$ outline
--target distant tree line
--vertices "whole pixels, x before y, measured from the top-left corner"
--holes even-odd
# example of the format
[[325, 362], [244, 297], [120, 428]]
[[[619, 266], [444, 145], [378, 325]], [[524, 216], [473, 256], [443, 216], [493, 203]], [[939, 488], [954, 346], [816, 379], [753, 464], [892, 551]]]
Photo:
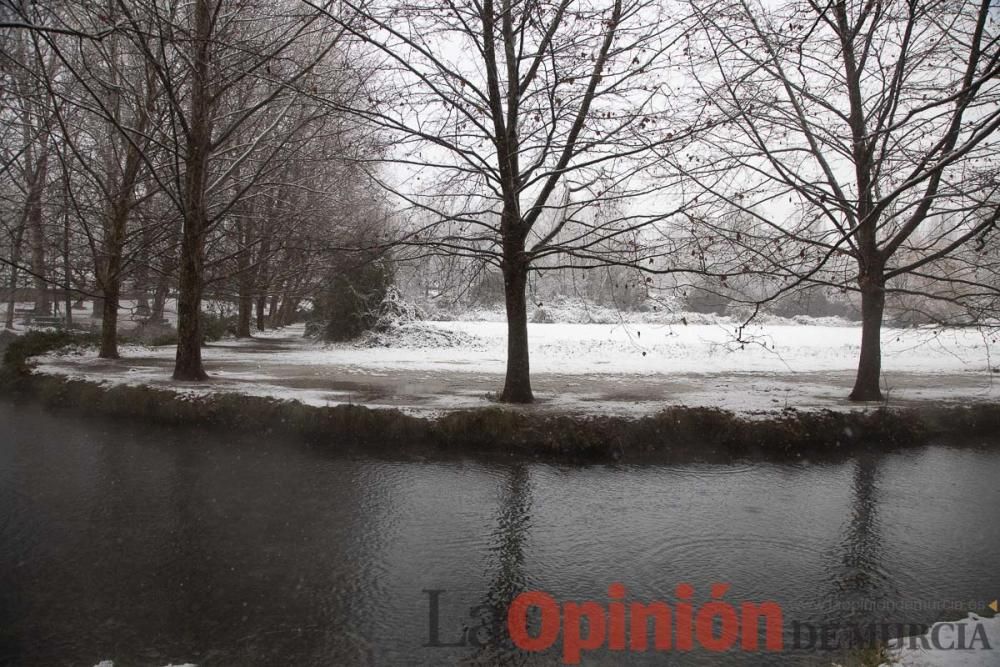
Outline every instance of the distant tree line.
[[28, 279], [35, 288], [35, 314], [49, 314], [56, 299], [66, 299], [66, 317], [72, 318], [72, 301], [92, 297], [102, 317], [101, 357], [118, 357], [118, 320], [124, 288], [137, 300], [136, 309], [152, 323], [162, 320], [168, 295], [176, 295], [178, 347], [174, 378], [190, 380], [205, 378], [200, 356], [202, 298], [207, 294], [236, 304], [236, 334], [249, 337], [252, 328], [288, 323], [302, 299], [310, 298], [328, 270], [328, 247], [357, 244], [357, 235], [387, 222], [379, 193], [351, 160], [381, 150], [364, 128], [336, 111], [329, 101], [359, 95], [365, 76], [341, 42], [342, 32], [318, 24], [322, 15], [295, 2], [200, 0], [186, 3], [108, 0], [104, 2], [4, 2], [0, 130], [3, 134], [2, 246], [9, 297], [6, 326], [13, 325], [15, 288]]

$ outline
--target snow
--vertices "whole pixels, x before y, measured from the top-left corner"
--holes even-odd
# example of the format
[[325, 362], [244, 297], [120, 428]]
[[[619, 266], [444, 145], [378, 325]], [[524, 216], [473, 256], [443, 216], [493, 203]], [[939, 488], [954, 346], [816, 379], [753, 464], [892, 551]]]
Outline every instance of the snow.
[[[557, 302], [536, 302], [528, 308], [529, 321], [537, 323], [614, 324], [712, 324], [723, 323], [734, 327], [743, 321], [737, 316], [682, 311], [674, 300], [665, 300], [662, 305], [648, 306], [642, 310], [629, 311], [607, 306], [591, 304], [581, 299], [563, 299]], [[493, 322], [502, 323], [507, 320], [503, 304], [489, 307], [482, 306], [466, 308], [456, 312], [443, 309], [427, 308], [428, 319], [446, 322], [450, 321]], [[803, 315], [787, 318], [761, 312], [756, 316], [755, 321], [776, 324], [797, 324], [839, 326], [855, 326], [856, 323], [837, 317], [812, 317]]]
[[[604, 373], [643, 375], [724, 372], [765, 372], [850, 370], [856, 367], [860, 336], [859, 328], [846, 326], [756, 325], [744, 332], [743, 343], [736, 341], [734, 328], [723, 323], [711, 325], [614, 325], [561, 323], [528, 325], [533, 371], [544, 373], [594, 374]], [[983, 339], [977, 331], [887, 330], [884, 335], [884, 362], [887, 370], [918, 371], [986, 370], [987, 359]], [[489, 365], [494, 372], [502, 371], [506, 341], [506, 324], [487, 322], [447, 322], [438, 325], [474, 337], [480, 341], [459, 364], [471, 359]], [[406, 347], [400, 347], [398, 355], [380, 355], [378, 362], [385, 366], [417, 363], [426, 367], [455, 360], [450, 350], [409, 360]], [[329, 356], [331, 349], [320, 353]]]
[[[712, 406], [750, 413], [792, 407], [803, 409], [859, 409], [847, 400], [859, 353], [860, 327], [843, 323], [818, 325], [764, 322], [745, 329], [739, 341], [732, 321], [722, 318], [706, 324], [529, 324], [532, 381], [538, 401], [531, 409], [596, 414], [638, 414], [654, 412], [668, 405]], [[354, 403], [424, 413], [491, 405], [490, 394], [502, 388], [506, 362], [506, 325], [500, 321], [412, 322], [360, 343], [321, 344], [303, 338], [303, 324], [266, 332], [247, 340], [225, 340], [205, 346], [203, 354], [210, 379], [207, 383], [180, 383], [169, 380], [175, 348], [126, 346], [119, 361], [99, 360], [94, 350], [39, 358], [37, 372], [118, 384], [148, 384], [194, 395], [223, 391], [298, 400], [314, 406]], [[884, 382], [890, 405], [946, 401], [963, 402], [996, 400], [1000, 395], [991, 348], [996, 340], [975, 329], [885, 329], [883, 333]]]
[[364, 333], [354, 345], [358, 347], [375, 348], [462, 348], [471, 349], [479, 345], [478, 339], [472, 335], [421, 322], [408, 322], [395, 325], [390, 329], [385, 331], [372, 331]]
[[965, 646], [973, 647], [974, 625], [981, 624], [985, 631], [990, 648], [986, 649], [982, 642], [976, 641], [974, 647], [966, 650], [953, 649], [947, 650], [922, 649], [920, 642], [915, 642], [905, 639], [890, 643], [890, 661], [879, 667], [948, 667], [959, 665], [966, 667], [994, 667], [1000, 663], [1000, 615], [986, 620], [970, 612], [967, 618], [948, 624], [936, 623], [924, 637], [928, 646], [933, 646], [930, 640], [934, 633], [938, 633], [941, 645], [956, 645], [958, 640], [959, 625], [964, 625]]

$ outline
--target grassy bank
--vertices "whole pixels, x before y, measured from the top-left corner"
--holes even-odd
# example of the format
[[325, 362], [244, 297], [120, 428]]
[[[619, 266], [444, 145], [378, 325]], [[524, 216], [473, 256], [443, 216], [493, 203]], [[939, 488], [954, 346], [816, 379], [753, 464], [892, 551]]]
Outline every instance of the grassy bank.
[[1000, 434], [1000, 405], [990, 404], [913, 409], [885, 409], [845, 412], [788, 410], [751, 418], [716, 408], [670, 407], [654, 415], [639, 417], [556, 415], [497, 407], [456, 411], [437, 418], [416, 417], [391, 409], [372, 409], [357, 405], [317, 407], [291, 401], [224, 393], [196, 397], [148, 387], [101, 384], [30, 373], [29, 357], [67, 345], [89, 343], [59, 333], [18, 340], [6, 350], [0, 386], [8, 395], [86, 414], [267, 434], [288, 432], [334, 447], [352, 445], [395, 451], [422, 448], [459, 452], [482, 452], [566, 460], [613, 461], [662, 460], [727, 460], [735, 457], [786, 460], [801, 457], [838, 457], [872, 448], [883, 450], [921, 445], [941, 437], [956, 442], [979, 440]]
[[132, 386], [106, 386], [91, 382], [39, 375], [26, 375], [4, 386], [9, 395], [84, 414], [137, 419], [164, 424], [195, 424], [203, 427], [264, 434], [283, 433], [298, 435], [332, 446], [357, 445], [379, 449], [431, 448], [457, 452], [489, 452], [551, 459], [619, 461], [752, 458], [773, 459], [839, 457], [876, 446], [880, 450], [922, 445], [933, 439], [979, 439], [1000, 434], [1000, 405], [979, 405], [915, 411], [882, 409], [865, 412], [799, 412], [791, 410], [751, 419], [718, 409], [673, 407], [651, 416], [638, 418], [541, 415], [497, 407], [453, 412], [436, 419], [417, 417], [388, 409], [371, 409], [356, 405], [314, 407], [295, 402], [232, 394], [191, 397], [166, 390]]

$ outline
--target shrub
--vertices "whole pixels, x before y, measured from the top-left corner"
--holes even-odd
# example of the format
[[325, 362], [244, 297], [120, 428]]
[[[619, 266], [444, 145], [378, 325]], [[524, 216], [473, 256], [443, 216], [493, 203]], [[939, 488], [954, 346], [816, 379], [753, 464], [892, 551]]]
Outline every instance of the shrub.
[[721, 315], [725, 315], [731, 300], [725, 296], [712, 289], [707, 289], [700, 286], [694, 286], [689, 288], [684, 296], [683, 305], [683, 309], [688, 312], [700, 313], [707, 314], [712, 313]]
[[176, 332], [167, 332], [150, 338], [148, 344], [155, 347], [161, 346], [176, 345], [178, 341], [178, 337]]
[[307, 334], [329, 341], [344, 341], [353, 339], [376, 326], [382, 316], [381, 306], [385, 302], [393, 282], [393, 274], [387, 262], [381, 258], [349, 272], [339, 272], [331, 276], [321, 292], [317, 295], [311, 321], [307, 324]]
[[[203, 342], [211, 342], [219, 340], [223, 338], [227, 335], [235, 336], [237, 328], [237, 318], [234, 316], [226, 316], [202, 312], [201, 325]], [[176, 342], [176, 335], [173, 335], [173, 342]]]
[[90, 345], [99, 343], [98, 335], [92, 334], [86, 334], [57, 330], [33, 330], [19, 337], [8, 344], [3, 356], [3, 366], [6, 371], [21, 374], [27, 371], [27, 360], [31, 357], [40, 355], [72, 345]]
[[471, 285], [469, 289], [469, 300], [472, 305], [485, 307], [494, 306], [502, 306], [505, 302], [504, 276], [498, 271], [486, 268]]
[[158, 322], [146, 321], [119, 337], [124, 342], [134, 343], [157, 346], [161, 345], [176, 344], [177, 340], [176, 330], [169, 324], [165, 322]]
[[767, 312], [780, 317], [793, 317], [801, 315], [812, 317], [839, 317], [851, 320], [857, 320], [859, 315], [858, 308], [845, 299], [841, 300], [836, 300], [823, 290], [814, 288], [790, 293], [773, 301], [765, 306]]
[[18, 335], [8, 330], [4, 329], [0, 331], [0, 354], [1, 356], [9, 344], [18, 338]]

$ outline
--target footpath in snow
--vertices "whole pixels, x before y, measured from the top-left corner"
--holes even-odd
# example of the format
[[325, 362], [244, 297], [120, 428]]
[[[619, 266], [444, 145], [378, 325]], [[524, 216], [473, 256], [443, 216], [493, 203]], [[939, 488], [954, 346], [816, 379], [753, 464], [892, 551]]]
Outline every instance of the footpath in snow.
[[[750, 327], [738, 343], [731, 323], [711, 324], [530, 324], [529, 329], [533, 385], [538, 402], [525, 409], [590, 414], [646, 414], [674, 405], [718, 407], [743, 412], [801, 409], [859, 409], [846, 400], [854, 379], [861, 330], [856, 326], [768, 324]], [[372, 337], [364, 344], [325, 345], [303, 338], [303, 324], [267, 332], [248, 340], [225, 340], [205, 346], [203, 356], [210, 379], [203, 383], [180, 383], [170, 380], [175, 348], [123, 346], [120, 361], [98, 360], [95, 351], [39, 357], [36, 372], [103, 382], [154, 386], [195, 394], [233, 392], [295, 400], [319, 406], [349, 403], [398, 408], [417, 415], [492, 405], [492, 396], [502, 387], [506, 355], [506, 326], [499, 322], [420, 322], [405, 325], [389, 336]], [[999, 360], [991, 357], [994, 341], [978, 330], [885, 329], [883, 333], [883, 383], [889, 406], [918, 406], [925, 403], [995, 401], [1000, 395]]]

